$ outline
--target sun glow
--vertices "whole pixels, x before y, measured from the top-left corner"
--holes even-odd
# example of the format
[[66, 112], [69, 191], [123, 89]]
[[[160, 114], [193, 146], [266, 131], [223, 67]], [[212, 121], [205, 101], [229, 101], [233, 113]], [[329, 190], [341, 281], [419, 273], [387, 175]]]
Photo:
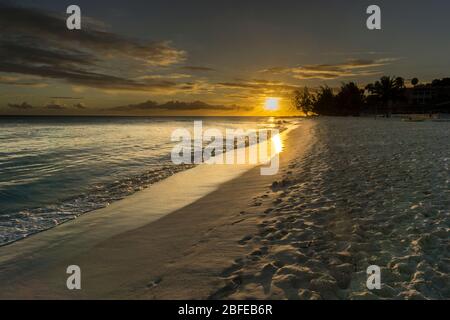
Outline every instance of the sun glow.
[[275, 111], [279, 109], [279, 104], [280, 98], [273, 97], [269, 97], [265, 99], [264, 109], [271, 111]]
[[276, 154], [277, 154], [283, 151], [283, 143], [281, 139], [279, 134], [276, 135], [272, 137], [272, 142], [275, 150], [274, 150]]

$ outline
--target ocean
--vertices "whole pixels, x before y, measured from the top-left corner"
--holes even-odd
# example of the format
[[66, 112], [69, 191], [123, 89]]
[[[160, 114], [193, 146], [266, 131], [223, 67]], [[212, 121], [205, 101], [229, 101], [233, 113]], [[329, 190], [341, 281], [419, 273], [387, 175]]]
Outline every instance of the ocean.
[[[184, 117], [8, 117], [0, 118], [0, 245], [6, 244], [58, 225], [90, 211], [104, 207], [190, 166], [172, 164], [170, 157], [171, 151], [176, 142], [171, 142], [171, 133], [177, 128], [185, 128], [192, 131], [194, 118]], [[258, 129], [274, 126], [274, 118], [229, 117], [202, 117], [204, 128], [213, 127], [224, 131], [227, 128]]]

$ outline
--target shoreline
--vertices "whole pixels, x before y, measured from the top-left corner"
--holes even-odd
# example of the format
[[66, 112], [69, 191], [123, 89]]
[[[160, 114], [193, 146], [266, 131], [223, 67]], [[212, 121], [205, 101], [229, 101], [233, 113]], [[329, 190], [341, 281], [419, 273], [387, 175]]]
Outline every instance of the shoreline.
[[[78, 194], [62, 200], [51, 205], [31, 207], [23, 209], [28, 215], [38, 214], [50, 210], [47, 214], [51, 213], [57, 215], [49, 223], [41, 225], [38, 224], [32, 228], [26, 229], [20, 233], [15, 234], [14, 232], [2, 234], [0, 238], [0, 248], [31, 237], [46, 231], [53, 229], [85, 215], [107, 207], [136, 193], [147, 189], [153, 185], [166, 179], [178, 173], [194, 168], [199, 165], [193, 163], [176, 165], [172, 163], [163, 166], [155, 170], [146, 170], [126, 177], [122, 177], [113, 182], [101, 184], [101, 188], [98, 189], [91, 187], [87, 190], [93, 191]], [[286, 121], [278, 119], [276, 123], [277, 128], [281, 133], [290, 128], [295, 126], [295, 122], [286, 125]], [[131, 188], [116, 187], [117, 184], [128, 186], [128, 182], [131, 182]], [[65, 216], [58, 216], [58, 211], [65, 211]], [[11, 214], [16, 215], [21, 212], [17, 211]], [[54, 207], [51, 210], [45, 207]], [[216, 118], [214, 117], [201, 117], [204, 118]], [[22, 223], [28, 223], [25, 219]], [[237, 145], [234, 150], [238, 150]], [[188, 119], [186, 116], [181, 118]], [[104, 196], [106, 190], [107, 196]]]
[[[106, 283], [121, 278], [120, 275], [110, 276], [120, 269], [119, 275], [123, 273], [124, 264], [132, 258], [125, 259], [123, 252], [116, 252], [116, 245], [110, 246], [114, 241], [128, 242], [136, 231], [147, 228], [151, 229], [168, 219], [174, 228], [164, 236], [165, 242], [177, 237], [173, 230], [179, 233], [187, 232], [185, 226], [179, 215], [188, 215], [196, 213], [200, 221], [204, 219], [200, 216], [215, 208], [204, 204], [217, 197], [219, 202], [225, 200], [220, 198], [239, 198], [239, 203], [248, 200], [242, 197], [241, 187], [253, 183], [247, 190], [247, 196], [256, 192], [255, 187], [262, 187], [273, 180], [273, 176], [265, 177], [259, 176], [259, 166], [241, 165], [229, 167], [211, 170], [211, 166], [201, 166], [178, 173], [144, 190], [112, 204], [108, 207], [94, 211], [57, 227], [0, 248], [0, 286], [2, 290], [0, 297], [7, 298], [76, 298], [106, 298], [110, 296], [117, 296], [112, 288], [106, 289]], [[79, 292], [70, 292], [64, 288], [66, 276], [64, 265], [76, 264], [77, 260], [82, 270], [84, 289]], [[186, 193], [177, 200], [172, 198], [166, 202], [162, 201], [159, 205], [155, 204], [156, 199], [149, 199], [147, 195], [151, 195], [153, 189], [166, 185], [167, 192], [176, 185], [182, 186], [187, 180], [193, 189], [182, 188], [181, 193]], [[203, 185], [191, 175], [204, 176], [213, 172], [217, 172], [209, 185]], [[114, 266], [106, 267], [100, 262], [91, 264], [93, 257], [110, 257], [114, 261]], [[229, 196], [221, 190], [228, 185], [233, 185], [236, 190], [235, 194]], [[95, 270], [106, 270], [108, 281], [102, 280]], [[135, 254], [140, 254], [157, 245], [146, 244]], [[147, 216], [150, 204], [154, 213], [160, 212], [153, 217]], [[90, 266], [87, 272], [83, 267], [83, 261], [89, 261]], [[216, 216], [215, 221], [209, 221], [212, 227], [222, 217]], [[88, 284], [93, 278], [92, 285], [96, 288], [90, 291]], [[130, 243], [130, 248], [122, 248], [123, 251], [133, 250], [134, 245]], [[126, 292], [120, 292], [119, 297], [128, 296]], [[137, 211], [146, 211], [146, 215], [136, 214]], [[84, 232], [97, 227], [97, 232]], [[229, 208], [229, 201], [224, 202], [225, 207]], [[135, 239], [141, 246], [143, 240]], [[164, 243], [159, 243], [158, 248], [164, 247]], [[249, 177], [257, 180], [250, 183]], [[192, 237], [200, 231], [194, 230]], [[129, 273], [138, 273], [128, 269]], [[116, 258], [111, 257], [113, 251]], [[263, 185], [262, 180], [266, 180]]]

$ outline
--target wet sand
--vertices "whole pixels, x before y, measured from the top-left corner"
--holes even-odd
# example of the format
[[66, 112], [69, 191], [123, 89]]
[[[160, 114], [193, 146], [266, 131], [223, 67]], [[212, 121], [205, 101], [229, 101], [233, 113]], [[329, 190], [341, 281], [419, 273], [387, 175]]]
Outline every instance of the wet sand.
[[[231, 165], [214, 166], [204, 165], [182, 172], [107, 207], [85, 215], [75, 220], [7, 246], [0, 248], [0, 298], [45, 299], [49, 298], [64, 299], [152, 298], [206, 298], [227, 282], [221, 275], [224, 267], [245, 253], [245, 248], [239, 244], [239, 240], [257, 230], [255, 215], [242, 213], [246, 211], [258, 211], [259, 207], [253, 205], [253, 199], [265, 192], [276, 176], [260, 176], [260, 167], [247, 165]], [[286, 134], [285, 141], [286, 145], [281, 157], [281, 165], [296, 155], [296, 151], [306, 145], [307, 139], [302, 137], [303, 143], [290, 147], [298, 137], [307, 135], [308, 128], [313, 124], [302, 123], [300, 127]], [[69, 291], [66, 287], [66, 267], [73, 264], [79, 265], [82, 272], [82, 290]]]

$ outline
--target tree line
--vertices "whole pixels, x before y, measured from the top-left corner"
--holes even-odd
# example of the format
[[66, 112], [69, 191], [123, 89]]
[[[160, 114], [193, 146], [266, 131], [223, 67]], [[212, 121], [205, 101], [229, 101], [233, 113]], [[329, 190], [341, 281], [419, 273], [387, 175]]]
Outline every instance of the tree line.
[[[343, 83], [336, 94], [329, 86], [322, 86], [314, 93], [307, 87], [294, 91], [292, 100], [294, 107], [307, 115], [313, 114], [335, 116], [357, 116], [364, 112], [371, 113], [383, 113], [388, 117], [392, 112], [393, 106], [406, 100], [405, 89], [406, 91], [405, 80], [401, 77], [396, 77], [384, 76], [373, 83], [368, 84], [363, 90], [354, 82]], [[435, 80], [426, 86], [434, 87], [450, 87], [450, 78], [444, 78]], [[414, 88], [420, 82], [415, 78], [410, 81]]]

